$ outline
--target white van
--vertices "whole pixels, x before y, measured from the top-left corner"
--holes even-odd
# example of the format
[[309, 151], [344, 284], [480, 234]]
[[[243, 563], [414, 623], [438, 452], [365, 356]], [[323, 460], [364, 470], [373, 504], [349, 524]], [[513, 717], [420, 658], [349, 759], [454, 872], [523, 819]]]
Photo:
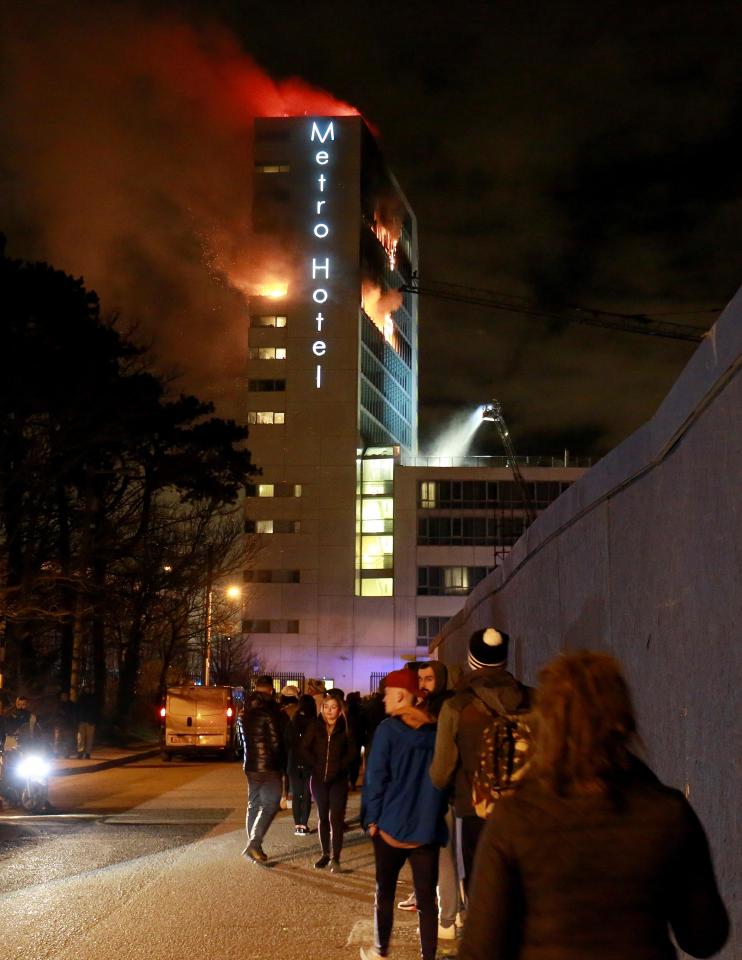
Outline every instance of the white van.
[[237, 747], [235, 721], [244, 704], [244, 689], [240, 687], [222, 686], [212, 686], [206, 687], [191, 684], [168, 688], [164, 705], [159, 712], [162, 724], [161, 741], [161, 757], [168, 762], [174, 754], [191, 754], [205, 752], [217, 752], [229, 759], [234, 759]]

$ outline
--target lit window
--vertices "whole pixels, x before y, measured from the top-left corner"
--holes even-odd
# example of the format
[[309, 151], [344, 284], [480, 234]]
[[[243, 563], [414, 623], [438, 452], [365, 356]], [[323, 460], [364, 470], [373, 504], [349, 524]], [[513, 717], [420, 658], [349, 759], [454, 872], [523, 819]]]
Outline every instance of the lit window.
[[360, 588], [361, 586], [360, 595], [370, 597], [386, 597], [393, 596], [393, 579], [390, 577], [374, 577], [361, 579]]
[[285, 413], [282, 411], [250, 411], [247, 415], [247, 424], [276, 425], [285, 424]]
[[257, 163], [255, 167], [256, 172], [267, 174], [278, 174], [290, 172], [290, 165], [285, 163], [263, 164]]
[[262, 497], [302, 497], [302, 485], [289, 483], [266, 483], [257, 485], [257, 496]]
[[448, 567], [443, 569], [444, 577], [444, 591], [447, 593], [468, 592], [469, 588], [469, 583], [468, 568], [464, 567]]
[[254, 360], [286, 360], [286, 347], [251, 347], [249, 350], [249, 359]]
[[259, 520], [255, 521], [255, 532], [261, 534], [300, 533], [300, 521], [296, 520], [289, 520], [277, 519], [275, 520]]
[[420, 507], [428, 509], [437, 507], [437, 483], [434, 481], [423, 481], [420, 485]]
[[365, 570], [391, 569], [393, 565], [393, 536], [372, 535], [362, 537], [361, 548], [361, 568]]
[[361, 508], [362, 528], [362, 533], [391, 533], [393, 528], [393, 498], [377, 498], [363, 499]]
[[255, 327], [267, 327], [284, 328], [287, 324], [287, 317], [284, 315], [258, 315], [250, 318], [250, 326]]

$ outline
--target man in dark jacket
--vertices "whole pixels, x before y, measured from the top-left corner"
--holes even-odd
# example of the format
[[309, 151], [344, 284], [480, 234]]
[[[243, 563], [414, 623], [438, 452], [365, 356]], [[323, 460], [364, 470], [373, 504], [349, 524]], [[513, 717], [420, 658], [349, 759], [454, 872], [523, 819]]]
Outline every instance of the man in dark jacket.
[[373, 840], [376, 869], [375, 946], [361, 948], [361, 960], [372, 960], [387, 956], [393, 924], [394, 899], [398, 874], [408, 859], [412, 869], [419, 919], [422, 960], [435, 960], [437, 944], [437, 926], [436, 889], [439, 850], [446, 838], [444, 819], [445, 795], [432, 784], [429, 772], [435, 741], [435, 729], [428, 714], [413, 705], [419, 691], [415, 672], [407, 669], [390, 672], [385, 681], [384, 703], [388, 718], [379, 725], [375, 735], [374, 750], [369, 758], [363, 785], [361, 818]]
[[434, 759], [430, 771], [431, 780], [440, 790], [453, 786], [453, 803], [456, 816], [461, 818], [461, 849], [465, 873], [464, 884], [467, 890], [472, 871], [477, 842], [485, 821], [476, 814], [472, 800], [473, 777], [479, 762], [482, 735], [496, 714], [510, 714], [525, 708], [529, 701], [529, 690], [518, 682], [506, 669], [509, 643], [509, 635], [491, 627], [474, 633], [469, 641], [468, 666], [472, 671], [459, 681], [457, 694], [444, 703], [439, 716]]
[[248, 796], [246, 816], [247, 845], [242, 853], [256, 862], [265, 862], [268, 858], [262, 847], [262, 842], [279, 808], [282, 789], [282, 777], [286, 767], [284, 728], [287, 721], [286, 716], [274, 699], [273, 679], [263, 675], [257, 679], [243, 711], [237, 721], [237, 732], [243, 751], [243, 767], [248, 781]]

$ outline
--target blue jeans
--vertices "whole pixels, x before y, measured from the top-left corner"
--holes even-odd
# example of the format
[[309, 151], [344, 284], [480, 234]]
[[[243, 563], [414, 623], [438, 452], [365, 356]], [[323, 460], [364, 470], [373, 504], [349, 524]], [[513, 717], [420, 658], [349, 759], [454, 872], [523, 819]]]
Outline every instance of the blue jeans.
[[246, 818], [246, 828], [248, 845], [260, 847], [272, 821], [279, 809], [282, 790], [282, 778], [280, 772], [266, 772], [262, 773], [247, 773], [248, 791]]

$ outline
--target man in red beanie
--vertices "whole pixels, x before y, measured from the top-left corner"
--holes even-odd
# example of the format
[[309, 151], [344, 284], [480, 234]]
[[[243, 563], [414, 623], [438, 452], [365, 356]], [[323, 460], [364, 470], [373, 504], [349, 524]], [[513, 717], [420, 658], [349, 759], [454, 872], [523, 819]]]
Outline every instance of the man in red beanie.
[[384, 682], [384, 706], [388, 717], [377, 728], [363, 783], [361, 818], [373, 841], [376, 867], [375, 942], [374, 947], [361, 947], [361, 960], [374, 960], [387, 956], [391, 937], [397, 879], [402, 866], [409, 859], [412, 870], [417, 903], [422, 960], [435, 960], [438, 930], [436, 895], [439, 850], [447, 838], [444, 820], [445, 794], [433, 786], [429, 773], [435, 745], [435, 724], [427, 713], [414, 705], [418, 692], [417, 674], [413, 670], [401, 669], [388, 674]]

